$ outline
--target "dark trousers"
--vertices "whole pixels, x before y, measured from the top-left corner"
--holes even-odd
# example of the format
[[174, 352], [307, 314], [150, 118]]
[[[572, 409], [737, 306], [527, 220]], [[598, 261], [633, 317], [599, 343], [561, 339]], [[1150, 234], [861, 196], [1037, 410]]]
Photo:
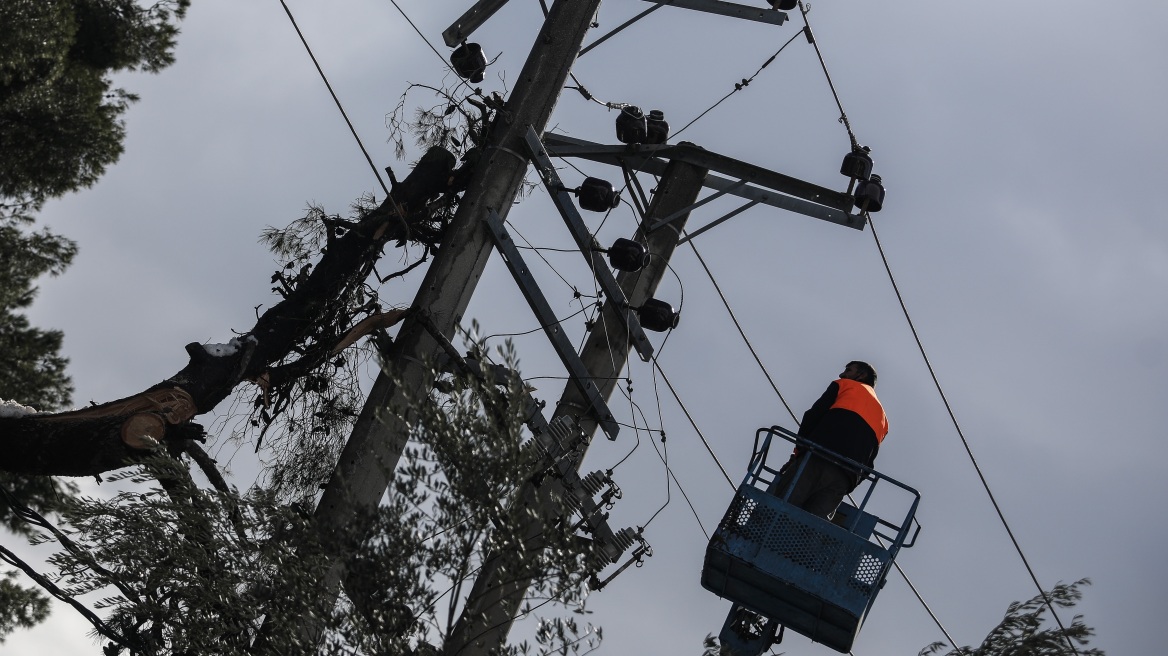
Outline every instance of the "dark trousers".
[[[791, 504], [814, 515], [830, 519], [841, 500], [853, 489], [856, 477], [854, 472], [826, 460], [812, 456], [803, 468], [787, 500]], [[793, 460], [784, 469], [768, 491], [776, 496], [784, 497], [798, 470], [799, 460]]]

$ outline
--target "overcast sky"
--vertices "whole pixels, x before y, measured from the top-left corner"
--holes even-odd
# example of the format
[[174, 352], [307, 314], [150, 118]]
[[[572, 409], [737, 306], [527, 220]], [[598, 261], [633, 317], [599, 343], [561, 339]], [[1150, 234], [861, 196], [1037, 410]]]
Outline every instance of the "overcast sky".
[[[1168, 606], [1168, 570], [1163, 562], [1165, 374], [1168, 369], [1168, 227], [1161, 197], [1168, 166], [1166, 5], [1134, 0], [1105, 3], [1041, 0], [1006, 6], [909, 0], [895, 3], [815, 2], [809, 17], [856, 137], [870, 147], [889, 194], [875, 227], [936, 374], [997, 500], [1042, 584], [1093, 579], [1079, 608], [1109, 655], [1159, 653], [1158, 624]], [[158, 76], [126, 75], [119, 83], [143, 98], [128, 112], [126, 153], [97, 186], [47, 206], [42, 221], [80, 243], [80, 256], [63, 278], [43, 281], [33, 323], [63, 330], [79, 405], [138, 392], [182, 368], [187, 342], [222, 342], [252, 325], [256, 305], [270, 305], [271, 257], [256, 240], [263, 227], [287, 225], [312, 201], [341, 214], [363, 192], [384, 196], [278, 2], [199, 0], [184, 23], [175, 65]], [[861, 232], [760, 205], [694, 240], [780, 391], [800, 416], [851, 358], [873, 362], [892, 427], [876, 466], [922, 492], [920, 540], [898, 560], [946, 629], [962, 644], [978, 643], [1011, 602], [1037, 593], [978, 479], [898, 305], [870, 230]], [[639, 361], [631, 371], [634, 401], [652, 426], [665, 428], [670, 466], [695, 509], [672, 487], [648, 434], [613, 475], [626, 492], [611, 520], [621, 526], [644, 526], [655, 555], [590, 598], [591, 619], [604, 627], [604, 653], [700, 653], [702, 637], [718, 631], [729, 604], [699, 587], [702, 550], [734, 491], [659, 378]], [[662, 109], [676, 130], [748, 77], [803, 25], [800, 18], [776, 27], [665, 7], [578, 61], [575, 75], [599, 99]], [[681, 248], [657, 296], [683, 308], [681, 325], [659, 347], [661, 365], [720, 461], [739, 482], [757, 426], [793, 423], [742, 341], [692, 250]], [[755, 80], [678, 137], [722, 154], [842, 191], [848, 182], [837, 171], [849, 141], [812, 46], [799, 37]], [[443, 63], [389, 2], [365, 0], [325, 3], [290, 0], [291, 7], [375, 162], [404, 174], [418, 150], [396, 162], [384, 122], [409, 83], [453, 83]], [[892, 574], [854, 647], [856, 656], [912, 654], [943, 635], [901, 577]], [[509, 90], [543, 18], [537, 1], [513, 0], [474, 37], [493, 59], [483, 90]], [[496, 256], [469, 310], [488, 334], [528, 331], [539, 326]], [[5, 653], [98, 653], [81, 618], [59, 605], [48, 623], [8, 639]], [[612, 144], [614, 113], [568, 90], [551, 121], [557, 132]], [[567, 246], [571, 238], [541, 190], [510, 213], [513, 228], [537, 246]], [[398, 0], [426, 37], [446, 56], [440, 34], [471, 2]], [[563, 377], [563, 369], [539, 333], [516, 340], [525, 376]], [[584, 468], [610, 468], [638, 443], [628, 428], [614, 444], [599, 439]], [[574, 310], [570, 288], [548, 267], [537, 271], [553, 309], [565, 316]], [[610, 0], [600, 8], [598, 35], [649, 6], [638, 0]], [[572, 285], [592, 288], [578, 255], [548, 256]], [[601, 241], [632, 235], [636, 219], [626, 206], [604, 224]], [[702, 226], [741, 204], [721, 199], [693, 213], [689, 225]], [[410, 304], [417, 276], [386, 286], [389, 303]], [[833, 653], [791, 634], [779, 649], [796, 655]], [[542, 377], [537, 395], [554, 403], [564, 382]], [[249, 483], [245, 448], [233, 463], [241, 487]], [[618, 171], [575, 163], [590, 174], [619, 181]], [[406, 106], [436, 103], [426, 92], [413, 92]], [[633, 421], [628, 401], [613, 402], [623, 421]], [[561, 174], [570, 186], [583, 178], [568, 167]], [[582, 334], [582, 316], [568, 330]]]

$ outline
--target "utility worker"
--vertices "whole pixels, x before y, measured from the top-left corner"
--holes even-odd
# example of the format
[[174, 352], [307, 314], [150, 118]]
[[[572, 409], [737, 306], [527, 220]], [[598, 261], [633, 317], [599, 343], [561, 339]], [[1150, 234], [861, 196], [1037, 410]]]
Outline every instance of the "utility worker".
[[[888, 422], [883, 408], [874, 391], [877, 376], [874, 368], [865, 362], [855, 361], [848, 363], [838, 380], [832, 382], [824, 393], [803, 416], [798, 435], [847, 459], [872, 468], [879, 446], [888, 432]], [[780, 470], [780, 474], [769, 490], [782, 498], [793, 483], [788, 502], [815, 515], [830, 519], [842, 498], [854, 489], [864, 477], [861, 471], [814, 456], [810, 457], [796, 481], [795, 477], [803, 451], [797, 447], [790, 461]]]

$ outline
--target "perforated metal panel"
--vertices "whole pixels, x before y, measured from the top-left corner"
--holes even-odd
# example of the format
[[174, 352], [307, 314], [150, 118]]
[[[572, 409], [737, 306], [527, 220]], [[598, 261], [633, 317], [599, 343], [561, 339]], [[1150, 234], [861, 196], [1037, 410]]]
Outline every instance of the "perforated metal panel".
[[702, 581], [707, 589], [743, 605], [817, 641], [841, 651], [848, 651], [879, 589], [890, 564], [889, 553], [879, 546], [829, 522], [792, 506], [781, 499], [756, 488], [745, 486], [739, 490], [708, 547]]

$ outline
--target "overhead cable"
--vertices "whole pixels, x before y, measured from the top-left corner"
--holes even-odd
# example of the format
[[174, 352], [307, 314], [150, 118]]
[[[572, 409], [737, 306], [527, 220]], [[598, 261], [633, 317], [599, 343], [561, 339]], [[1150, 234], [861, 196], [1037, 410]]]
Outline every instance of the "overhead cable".
[[350, 130], [353, 136], [384, 191], [388, 196], [390, 192], [367, 150], [363, 144], [338, 97], [298, 25], [285, 0], [279, 0], [318, 72]]
[[588, 307], [582, 307], [582, 308], [562, 318], [557, 318], [553, 323], [546, 325], [541, 325], [527, 331], [511, 333], [494, 333], [483, 337], [482, 341], [488, 341], [495, 338], [504, 337], [515, 337], [529, 335], [541, 331], [546, 331], [548, 327], [560, 325], [569, 320], [587, 311]]
[[[543, 248], [538, 248], [534, 246], [530, 240], [520, 233], [516, 227], [511, 221], [507, 220], [505, 224], [522, 239], [529, 249], [534, 251], [537, 255], [556, 275], [567, 286], [571, 289], [577, 298], [583, 296], [576, 286], [571, 284], [551, 263], [543, 254], [543, 251], [550, 251], [559, 249]], [[560, 252], [579, 252], [579, 249], [565, 249]], [[598, 298], [599, 294], [591, 296], [593, 298]]]
[[656, 358], [654, 358], [653, 363], [655, 368], [661, 375], [668, 388], [692, 426], [712, 458], [718, 466], [723, 475], [732, 488], [737, 488], [733, 480], [714, 452], [709, 442], [704, 435], [669, 380]]
[[761, 65], [757, 71], [749, 78], [744, 79], [734, 84], [734, 89], [727, 94], [680, 129], [672, 133], [671, 139], [683, 132], [726, 100], [736, 93], [744, 89], [768, 66], [803, 32], [801, 31], [794, 35], [777, 51]]
[[956, 649], [959, 654], [965, 656], [966, 652], [959, 646], [928, 604], [926, 603], [921, 594], [913, 583], [908, 577], [899, 563], [894, 560], [893, 565], [921, 604], [952, 646]]
[[798, 0], [799, 8], [805, 24], [804, 31], [808, 40], [814, 48], [840, 113], [839, 121], [844, 125], [847, 131], [853, 150], [858, 150], [860, 146], [852, 130], [850, 123], [842, 106], [841, 100], [828, 71], [823, 55], [815, 38], [807, 17], [810, 10], [805, 6], [803, 0]]
[[423, 40], [432, 51], [437, 55], [444, 65], [448, 65], [446, 59], [433, 45], [425, 35], [402, 9], [395, 0], [390, 0], [394, 6], [407, 22]]
[[[669, 479], [672, 479], [677, 486], [695, 518], [705, 538], [709, 540], [710, 536], [690, 498], [680, 483], [668, 462], [667, 457], [661, 455], [661, 451], [657, 449], [655, 442], [654, 449], [663, 462]], [[669, 383], [655, 356], [653, 363], [657, 371], [661, 373], [662, 377], [666, 382], [678, 403], [683, 410], [710, 453], [720, 468], [722, 467], [716, 456], [710, 448], [708, 443], [696, 425], [681, 401], [676, 392]], [[662, 511], [669, 501], [667, 496], [666, 504], [661, 507], [650, 519], [645, 525], [646, 526]], [[665, 441], [664, 436], [664, 427], [662, 426], [661, 434], [663, 445]], [[658, 397], [658, 407], [660, 410], [660, 400]], [[725, 475], [724, 467], [722, 470]]]
[[788, 402], [777, 386], [743, 329], [728, 301], [705, 261], [696, 248], [693, 241], [689, 241], [688, 243], [710, 280], [718, 294], [731, 319], [755, 361], [796, 425], [798, 425], [799, 421]]
[[[701, 531], [707, 540], [710, 540], [710, 535], [702, 522], [692, 501], [681, 485], [672, 469], [664, 459], [663, 460], [668, 475], [677, 486], [679, 491], [682, 495], [695, 518]], [[652, 522], [665, 506], [663, 505], [645, 524], [642, 528], [646, 527]], [[659, 450], [657, 455], [661, 456]], [[666, 505], [669, 504], [667, 499]]]
[[579, 51], [577, 58], [581, 57], [613, 36], [646, 16], [662, 7], [672, 3], [673, 0], [664, 0], [660, 3], [643, 11], [592, 43]]
[[1050, 598], [1041, 585], [1020, 544], [1005, 517], [973, 453], [970, 445], [960, 426], [950, 403], [938, 379], [935, 371], [927, 355], [892, 272], [873, 222], [869, 216], [869, 222], [874, 240], [889, 279], [906, 320], [926, 366], [954, 427], [993, 507], [1030, 577], [1063, 633], [1068, 645], [1075, 654], [1079, 653], [1069, 635]]

